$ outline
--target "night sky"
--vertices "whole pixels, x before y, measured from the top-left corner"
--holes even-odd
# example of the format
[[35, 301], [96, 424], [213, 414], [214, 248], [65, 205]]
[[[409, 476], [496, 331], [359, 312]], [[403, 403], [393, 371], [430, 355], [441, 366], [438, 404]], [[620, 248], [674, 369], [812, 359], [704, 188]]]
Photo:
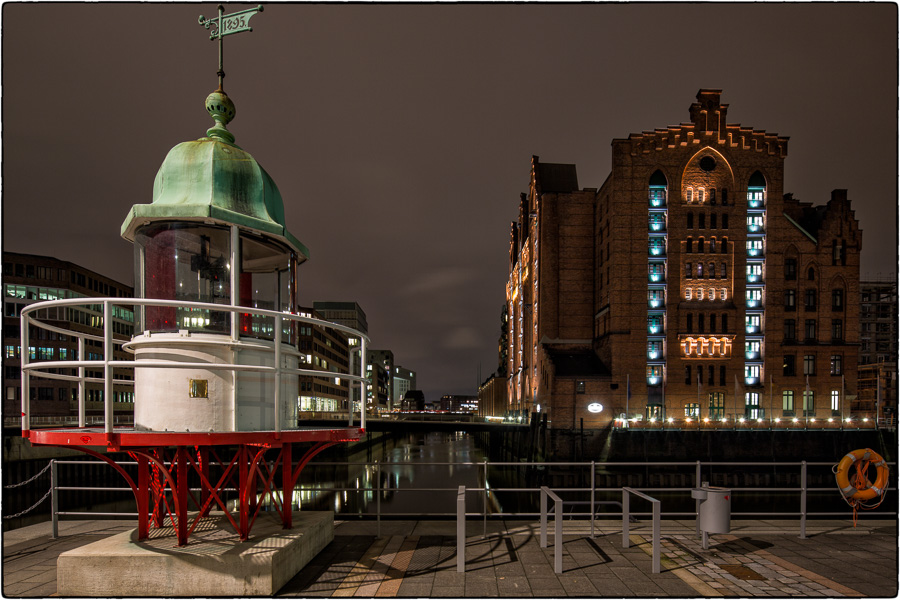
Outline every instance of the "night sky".
[[[790, 137], [784, 188], [801, 200], [825, 204], [834, 188], [846, 188], [864, 233], [862, 276], [897, 272], [897, 7], [893, 4], [645, 4], [607, 5], [500, 4], [386, 5], [269, 5], [251, 21], [254, 31], [225, 38], [225, 89], [238, 109], [229, 129], [275, 180], [284, 198], [288, 229], [310, 248], [312, 258], [300, 268], [302, 304], [318, 300], [356, 300], [367, 313], [372, 347], [392, 349], [397, 363], [415, 371], [429, 401], [445, 393], [475, 394], [479, 367], [483, 379], [496, 369], [500, 314], [507, 275], [509, 222], [517, 218], [519, 193], [527, 191], [531, 155], [545, 162], [576, 163], [580, 187], [599, 187], [609, 173], [611, 139], [686, 121], [698, 88], [722, 88], [729, 121]], [[154, 176], [170, 147], [202, 136], [212, 123], [202, 102], [216, 88], [217, 49], [196, 19], [216, 15], [215, 4], [6, 4], [2, 12], [3, 249], [53, 256], [132, 283], [132, 245], [119, 237], [119, 227], [133, 203], [150, 203]], [[229, 4], [226, 14], [256, 5]]]

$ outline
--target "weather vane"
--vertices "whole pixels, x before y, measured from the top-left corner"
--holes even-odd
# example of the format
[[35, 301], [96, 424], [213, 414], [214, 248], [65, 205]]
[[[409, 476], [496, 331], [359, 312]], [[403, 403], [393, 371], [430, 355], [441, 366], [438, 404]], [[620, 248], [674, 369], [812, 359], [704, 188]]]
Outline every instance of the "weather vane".
[[223, 40], [224, 36], [252, 30], [249, 24], [250, 19], [259, 12], [263, 11], [264, 7], [260, 5], [254, 8], [241, 11], [228, 15], [224, 15], [224, 5], [218, 5], [218, 17], [207, 19], [202, 15], [199, 16], [199, 24], [209, 29], [212, 24], [216, 29], [210, 36], [210, 40], [219, 40], [219, 67], [217, 73], [219, 80], [219, 89], [223, 90], [223, 82], [225, 75], [223, 68]]

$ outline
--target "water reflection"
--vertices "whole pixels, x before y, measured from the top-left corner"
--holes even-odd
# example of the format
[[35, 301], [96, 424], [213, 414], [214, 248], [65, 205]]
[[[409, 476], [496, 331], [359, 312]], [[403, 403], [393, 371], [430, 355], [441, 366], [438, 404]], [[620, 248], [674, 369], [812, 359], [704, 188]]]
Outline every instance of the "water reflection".
[[[486, 456], [475, 446], [475, 440], [466, 432], [434, 432], [387, 436], [376, 442], [369, 452], [360, 452], [340, 463], [315, 460], [305, 467], [292, 499], [295, 509], [300, 505], [306, 510], [331, 510], [344, 514], [375, 514], [379, 509], [382, 515], [455, 515], [457, 487], [483, 488], [483, 467], [479, 464]], [[483, 493], [469, 492], [466, 497], [466, 512], [481, 512], [484, 507]]]

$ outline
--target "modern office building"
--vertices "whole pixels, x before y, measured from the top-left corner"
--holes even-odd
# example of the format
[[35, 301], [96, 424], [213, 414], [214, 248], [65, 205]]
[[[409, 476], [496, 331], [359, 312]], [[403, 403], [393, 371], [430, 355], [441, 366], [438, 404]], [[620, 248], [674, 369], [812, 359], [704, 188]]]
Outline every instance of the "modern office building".
[[367, 349], [367, 365], [376, 362], [383, 368], [386, 381], [386, 397], [385, 408], [388, 410], [394, 408], [393, 403], [394, 394], [393, 389], [394, 359], [393, 352], [389, 350]]
[[408, 391], [417, 389], [417, 376], [416, 372], [395, 364], [392, 379], [392, 409], [399, 409]]
[[[345, 334], [332, 328], [300, 324], [299, 331], [300, 368], [320, 370], [333, 373], [348, 372], [349, 364], [348, 340]], [[335, 376], [322, 377], [303, 376], [299, 377], [299, 407], [301, 411], [346, 411], [349, 397], [349, 381]], [[313, 308], [300, 308], [300, 315], [321, 319], [326, 318]]]
[[[4, 317], [3, 322], [4, 368], [3, 420], [18, 419], [21, 413], [21, 350], [20, 313], [25, 306], [41, 301], [71, 298], [106, 297], [133, 297], [132, 287], [70, 262], [44, 256], [3, 252]], [[72, 418], [78, 415], [78, 381], [49, 379], [33, 375], [30, 380], [31, 416], [39, 418]], [[83, 356], [79, 356], [78, 339], [31, 326], [29, 330], [29, 362], [48, 360], [103, 360], [103, 342], [86, 338]], [[56, 313], [43, 321], [61, 328], [102, 337], [103, 317], [102, 306], [90, 305], [49, 309]], [[85, 369], [85, 415], [102, 415], [104, 396], [102, 366], [95, 369]], [[113, 306], [114, 338], [129, 340], [133, 334], [134, 318], [133, 311]], [[126, 384], [115, 384], [113, 398], [115, 414], [125, 418], [133, 415], [133, 388]], [[116, 380], [133, 380], [133, 373], [122, 370], [116, 373]], [[119, 349], [115, 351], [115, 358], [125, 360], [130, 355]], [[72, 376], [77, 375], [77, 369], [62, 369], [59, 373]]]
[[702, 89], [689, 110], [690, 122], [612, 140], [612, 170], [600, 189], [579, 189], [574, 165], [544, 163], [533, 157], [528, 194], [521, 195], [518, 218], [511, 228], [507, 293], [508, 402], [511, 412], [547, 412], [551, 427], [602, 426], [619, 417], [686, 422], [709, 419], [713, 424], [731, 420], [838, 419], [850, 413], [849, 399], [856, 394], [859, 306], [849, 300], [859, 295], [859, 257], [863, 239], [845, 190], [835, 190], [824, 206], [801, 202], [782, 190], [788, 138], [726, 121], [728, 105], [720, 103], [721, 90]]
[[[368, 333], [366, 314], [357, 302], [318, 301], [314, 301], [312, 308], [326, 320], [338, 324], [350, 327], [366, 334]], [[350, 352], [351, 373], [359, 373], [360, 355], [360, 340], [356, 338], [348, 338], [348, 348]], [[350, 396], [354, 405], [353, 410], [358, 410], [360, 399], [360, 389], [353, 385], [350, 390]]]
[[373, 414], [378, 414], [383, 413], [389, 410], [388, 402], [389, 398], [388, 391], [388, 383], [390, 379], [390, 372], [385, 369], [378, 361], [374, 362], [368, 362], [366, 366], [366, 375], [368, 379], [366, 386], [366, 411]]
[[873, 415], [878, 414], [879, 421], [888, 424], [896, 424], [897, 411], [898, 321], [898, 292], [896, 275], [891, 277], [868, 279], [860, 283], [860, 337], [859, 360], [859, 392], [853, 407], [856, 411]]

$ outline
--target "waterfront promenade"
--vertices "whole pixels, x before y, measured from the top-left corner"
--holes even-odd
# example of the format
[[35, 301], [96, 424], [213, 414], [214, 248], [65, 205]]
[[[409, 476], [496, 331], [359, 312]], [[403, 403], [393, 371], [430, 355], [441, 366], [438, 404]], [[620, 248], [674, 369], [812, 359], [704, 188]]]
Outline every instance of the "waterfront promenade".
[[[898, 593], [897, 521], [862, 519], [854, 530], [849, 519], [808, 521], [806, 539], [799, 539], [798, 520], [734, 520], [731, 534], [711, 536], [708, 550], [703, 550], [692, 520], [663, 520], [662, 525], [662, 562], [660, 574], [651, 574], [649, 520], [631, 524], [631, 548], [622, 548], [621, 521], [598, 521], [593, 539], [587, 521], [565, 521], [562, 574], [555, 574], [552, 533], [547, 548], [540, 548], [538, 522], [517, 520], [489, 521], [485, 537], [482, 520], [467, 522], [466, 573], [457, 573], [455, 521], [381, 521], [379, 538], [375, 521], [336, 521], [334, 541], [276, 594], [281, 597], [735, 597], [895, 597]], [[3, 534], [3, 594], [8, 597], [42, 597], [56, 594], [56, 558], [62, 552], [135, 527], [128, 521], [61, 521], [59, 539], [50, 538], [50, 522], [7, 532]]]

